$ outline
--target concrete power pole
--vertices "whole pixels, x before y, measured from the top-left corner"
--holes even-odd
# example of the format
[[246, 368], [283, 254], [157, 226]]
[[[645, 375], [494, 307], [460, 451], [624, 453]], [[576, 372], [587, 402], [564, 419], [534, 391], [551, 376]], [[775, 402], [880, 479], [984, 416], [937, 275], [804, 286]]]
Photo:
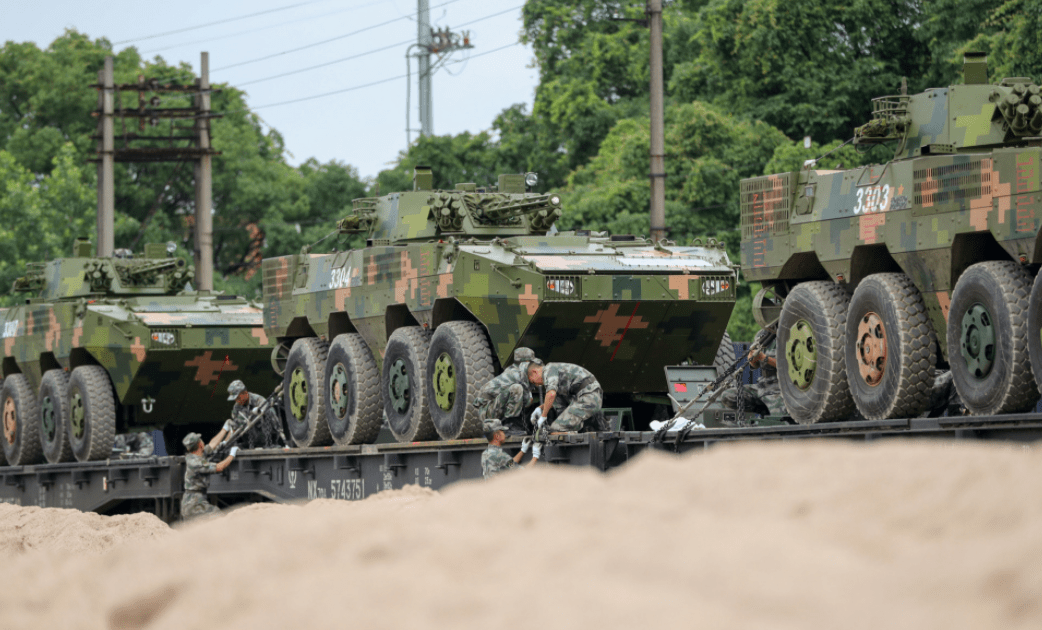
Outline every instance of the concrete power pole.
[[417, 42], [421, 51], [418, 58], [419, 106], [420, 132], [423, 137], [433, 135], [431, 74], [430, 52], [432, 45], [432, 36], [430, 23], [429, 0], [418, 0], [418, 11], [417, 16], [418, 38]]
[[652, 240], [656, 242], [666, 237], [664, 206], [665, 198], [664, 131], [662, 29], [662, 0], [648, 0], [647, 7], [650, 29], [650, 185], [651, 189], [650, 212], [650, 235]]
[[103, 70], [99, 71], [99, 110], [100, 116], [99, 125], [100, 137], [98, 143], [99, 158], [97, 168], [98, 201], [97, 206], [97, 241], [96, 256], [113, 256], [114, 243], [114, 81], [113, 58], [108, 55], [104, 61]]
[[208, 52], [201, 52], [199, 92], [196, 97], [198, 114], [195, 125], [198, 136], [198, 148], [203, 151], [195, 165], [196, 190], [195, 235], [195, 261], [197, 290], [213, 291], [213, 239], [212, 216], [212, 156], [209, 152], [210, 148], [210, 121], [209, 117], [211, 101], [209, 74]]

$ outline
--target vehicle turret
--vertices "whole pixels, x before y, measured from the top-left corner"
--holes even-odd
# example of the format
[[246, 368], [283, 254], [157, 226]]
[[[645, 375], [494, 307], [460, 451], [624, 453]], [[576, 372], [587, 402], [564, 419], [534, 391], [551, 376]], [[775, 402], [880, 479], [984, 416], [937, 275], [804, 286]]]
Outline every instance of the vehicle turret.
[[873, 99], [873, 119], [855, 130], [854, 144], [867, 145], [898, 141], [894, 156], [898, 159], [929, 155], [974, 152], [1015, 143], [1025, 138], [1042, 135], [1042, 88], [1029, 77], [1004, 78], [997, 84], [989, 84], [987, 76], [986, 56], [982, 53], [966, 53], [964, 67], [964, 84], [932, 89], [911, 96], [905, 93]]
[[554, 194], [537, 194], [526, 192], [526, 177], [530, 185], [535, 183], [534, 175], [500, 175], [495, 191], [477, 187], [474, 183], [457, 184], [454, 190], [435, 190], [431, 188], [430, 168], [416, 167], [413, 191], [392, 194], [376, 198], [355, 199], [353, 203], [353, 214], [339, 222], [338, 229], [343, 233], [366, 233], [373, 244], [407, 241], [423, 241], [446, 236], [502, 237], [546, 234], [562, 214], [560, 195]]

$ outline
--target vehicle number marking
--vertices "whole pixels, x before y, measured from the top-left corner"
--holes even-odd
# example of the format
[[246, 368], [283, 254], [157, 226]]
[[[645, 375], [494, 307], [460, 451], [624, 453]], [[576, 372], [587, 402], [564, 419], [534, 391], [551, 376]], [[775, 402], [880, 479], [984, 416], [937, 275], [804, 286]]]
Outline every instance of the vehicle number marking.
[[330, 284], [330, 288], [336, 289], [345, 288], [351, 286], [351, 266], [345, 266], [338, 269], [334, 269], [331, 274]]
[[854, 214], [870, 213], [877, 212], [884, 212], [890, 210], [891, 194], [891, 189], [889, 185], [873, 186], [859, 188], [856, 192], [858, 201], [857, 205], [854, 209]]

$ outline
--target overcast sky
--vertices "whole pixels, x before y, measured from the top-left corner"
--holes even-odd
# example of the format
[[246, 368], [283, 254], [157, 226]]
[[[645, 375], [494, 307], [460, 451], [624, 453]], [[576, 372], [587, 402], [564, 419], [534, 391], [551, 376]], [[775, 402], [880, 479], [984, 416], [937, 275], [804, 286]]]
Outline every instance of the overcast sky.
[[[168, 63], [189, 62], [198, 73], [201, 50], [210, 52], [211, 82], [228, 82], [247, 91], [249, 105], [272, 127], [283, 133], [293, 165], [312, 157], [324, 162], [335, 159], [354, 165], [362, 176], [375, 176], [406, 147], [406, 78], [405, 53], [417, 36], [417, 0], [180, 0], [159, 3], [125, 0], [0, 0], [0, 41], [32, 41], [44, 49], [66, 29], [75, 29], [93, 38], [108, 37], [117, 51], [133, 45], [148, 59], [160, 54]], [[432, 25], [469, 32], [474, 49], [455, 53], [433, 79], [433, 133], [440, 135], [489, 129], [495, 116], [505, 107], [522, 102], [531, 107], [537, 80], [530, 47], [518, 44], [523, 0], [429, 0]], [[412, 61], [411, 127], [418, 129], [416, 63]], [[275, 104], [389, 80], [379, 84], [290, 104]], [[385, 48], [366, 55], [306, 71], [302, 69]]]

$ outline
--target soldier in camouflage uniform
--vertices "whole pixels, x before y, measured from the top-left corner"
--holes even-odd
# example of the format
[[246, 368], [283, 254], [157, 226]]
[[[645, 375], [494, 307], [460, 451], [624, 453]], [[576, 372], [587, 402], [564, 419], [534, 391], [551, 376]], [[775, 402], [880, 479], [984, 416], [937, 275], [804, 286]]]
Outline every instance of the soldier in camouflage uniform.
[[[488, 480], [502, 471], [519, 467], [520, 461], [533, 445], [531, 439], [525, 438], [522, 442], [521, 449], [515, 456], [511, 457], [501, 448], [506, 436], [507, 428], [496, 419], [483, 422], [484, 434], [489, 441], [489, 446], [482, 455], [481, 462], [484, 479]], [[535, 442], [533, 452], [533, 457], [528, 466], [532, 465], [541, 458], [541, 444]]]
[[120, 434], [115, 437], [113, 448], [113, 453], [124, 459], [141, 458], [151, 457], [154, 453], [155, 449], [154, 441], [150, 433], [146, 432], [136, 432], [138, 433]]
[[222, 472], [226, 469], [237, 455], [238, 447], [232, 447], [229, 456], [218, 463], [211, 463], [207, 459], [214, 451], [222, 436], [223, 430], [205, 446], [199, 433], [190, 433], [182, 440], [187, 451], [185, 462], [184, 492], [181, 502], [181, 516], [186, 521], [199, 516], [216, 514], [220, 512], [219, 508], [209, 503], [206, 494], [209, 483], [209, 475]]
[[544, 386], [546, 391], [543, 405], [533, 413], [533, 419], [539, 427], [544, 424], [551, 408], [557, 409], [556, 418], [549, 427], [551, 432], [577, 432], [584, 429], [591, 430], [600, 430], [604, 428], [601, 412], [603, 393], [599, 383], [592, 373], [580, 366], [568, 363], [550, 363], [545, 366], [539, 365], [530, 365], [528, 369], [528, 380], [534, 385]]
[[[235, 401], [231, 414], [231, 418], [225, 423], [224, 428], [229, 434], [247, 425], [253, 411], [265, 402], [265, 398], [257, 394], [248, 392], [244, 383], [240, 380], [235, 380], [228, 387], [229, 401]], [[246, 440], [249, 448], [256, 448], [286, 445], [286, 440], [280, 419], [273, 405], [269, 405], [263, 416], [246, 435]]]
[[[753, 369], [762, 368], [762, 373], [757, 382], [750, 385], [743, 386], [742, 393], [744, 409], [756, 413], [773, 416], [784, 416], [788, 415], [781, 393], [777, 370], [776, 353], [776, 339], [761, 350], [754, 343], [750, 351], [748, 364]], [[721, 402], [728, 408], [738, 410], [738, 389], [733, 380], [731, 385], [721, 394]]]
[[[479, 391], [472, 404], [479, 410], [479, 417], [483, 422], [492, 419], [502, 419], [507, 423], [515, 419], [520, 420], [524, 409], [533, 403], [533, 395], [526, 374], [529, 365], [542, 365], [541, 361], [535, 357], [534, 353], [530, 348], [519, 347], [514, 352], [514, 364], [505, 369], [503, 373], [487, 382]], [[512, 430], [507, 426], [506, 431]]]

